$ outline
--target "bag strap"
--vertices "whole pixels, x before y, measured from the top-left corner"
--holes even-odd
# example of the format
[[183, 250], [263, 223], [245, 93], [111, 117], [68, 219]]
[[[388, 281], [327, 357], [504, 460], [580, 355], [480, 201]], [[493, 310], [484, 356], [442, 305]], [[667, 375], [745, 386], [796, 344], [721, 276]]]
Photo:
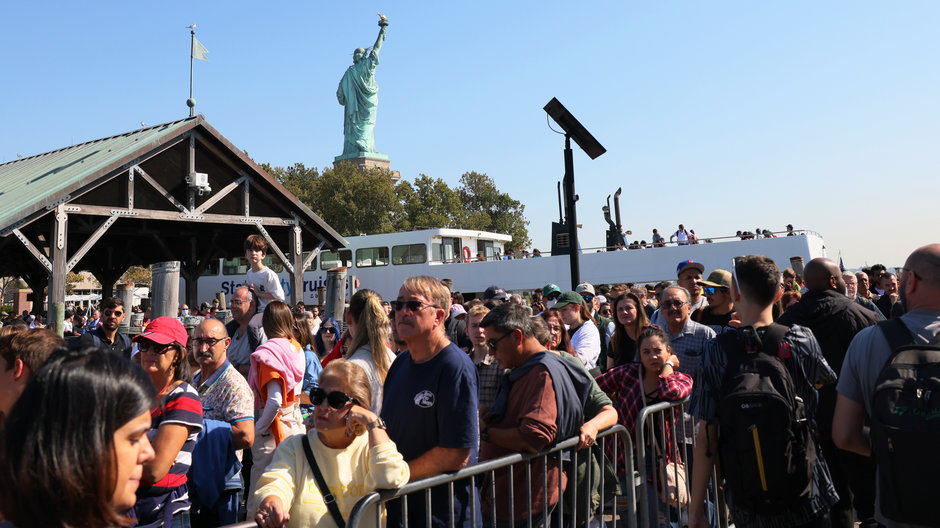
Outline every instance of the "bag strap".
[[326, 504], [332, 517], [339, 528], [345, 528], [345, 523], [337, 505], [335, 497], [330, 492], [326, 484], [323, 476], [315, 460], [307, 435], [304, 435], [302, 439], [303, 448], [308, 462], [313, 472], [317, 486], [320, 490]]
[[898, 318], [878, 322], [878, 325], [888, 342], [891, 353], [890, 357], [894, 357], [898, 348], [914, 343], [914, 337], [904, 323]]

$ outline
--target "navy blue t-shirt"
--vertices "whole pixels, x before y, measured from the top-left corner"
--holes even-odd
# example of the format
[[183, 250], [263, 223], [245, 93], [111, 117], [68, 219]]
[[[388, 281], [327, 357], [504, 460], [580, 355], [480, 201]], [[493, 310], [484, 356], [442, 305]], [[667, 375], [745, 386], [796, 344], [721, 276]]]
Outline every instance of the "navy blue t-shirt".
[[[476, 369], [467, 354], [452, 343], [428, 361], [417, 363], [413, 361], [408, 350], [400, 354], [389, 369], [384, 386], [384, 400], [381, 414], [387, 425], [389, 435], [407, 462], [413, 460], [435, 447], [471, 449], [468, 465], [476, 464], [478, 453], [478, 394]], [[470, 526], [470, 500], [477, 501], [476, 493], [471, 497], [470, 480], [455, 483], [454, 500], [455, 526]], [[439, 527], [449, 525], [448, 497], [445, 486], [432, 492], [432, 526]], [[426, 526], [424, 499], [424, 493], [416, 493], [408, 497], [409, 526]], [[388, 527], [392, 528], [403, 525], [401, 515], [401, 500], [394, 500], [387, 505]], [[480, 526], [482, 516], [478, 515], [477, 522]]]

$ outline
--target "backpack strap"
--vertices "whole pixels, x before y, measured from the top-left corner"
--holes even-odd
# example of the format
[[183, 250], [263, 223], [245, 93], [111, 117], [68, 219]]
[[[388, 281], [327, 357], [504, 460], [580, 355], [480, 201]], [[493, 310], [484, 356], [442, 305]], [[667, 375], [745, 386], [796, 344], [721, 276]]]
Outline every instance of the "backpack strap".
[[313, 472], [318, 489], [319, 488], [324, 500], [333, 519], [339, 528], [345, 528], [346, 524], [337, 506], [335, 497], [330, 493], [323, 476], [315, 460], [307, 435], [304, 434], [302, 440], [303, 447], [307, 461]]
[[761, 337], [762, 351], [767, 354], [782, 359], [789, 359], [792, 355], [788, 344], [784, 343], [783, 339], [790, 327], [777, 323], [773, 323], [766, 328], [763, 336]]
[[896, 353], [898, 348], [914, 343], [914, 337], [904, 323], [898, 318], [878, 322], [878, 325], [888, 342], [892, 358]]

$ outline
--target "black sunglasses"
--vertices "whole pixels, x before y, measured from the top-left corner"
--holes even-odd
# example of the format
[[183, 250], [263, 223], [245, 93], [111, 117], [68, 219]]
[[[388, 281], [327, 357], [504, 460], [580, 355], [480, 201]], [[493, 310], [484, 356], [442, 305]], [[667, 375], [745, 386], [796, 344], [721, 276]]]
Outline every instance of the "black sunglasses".
[[335, 334], [336, 332], [336, 328], [334, 327], [321, 327], [321, 332], [324, 333], [330, 333]]
[[159, 344], [147, 339], [141, 339], [137, 341], [137, 347], [140, 352], [145, 352], [149, 351], [154, 354], [159, 355], [163, 355], [167, 353], [172, 349], [174, 349], [174, 343], [166, 344]]
[[499, 342], [506, 338], [508, 336], [514, 333], [511, 331], [502, 336], [495, 340], [487, 340], [485, 343], [488, 348], [492, 351], [496, 350]]
[[391, 301], [391, 305], [396, 312], [400, 311], [406, 307], [411, 311], [414, 312], [418, 311], [428, 306], [436, 308], [438, 306], [415, 300], [401, 301], [395, 300], [397, 301]]
[[318, 387], [310, 391], [310, 397], [313, 404], [318, 405], [322, 404], [325, 399], [329, 406], [338, 410], [343, 408], [350, 401], [356, 404], [360, 404], [357, 400], [340, 391], [335, 391], [328, 393], [321, 388]]

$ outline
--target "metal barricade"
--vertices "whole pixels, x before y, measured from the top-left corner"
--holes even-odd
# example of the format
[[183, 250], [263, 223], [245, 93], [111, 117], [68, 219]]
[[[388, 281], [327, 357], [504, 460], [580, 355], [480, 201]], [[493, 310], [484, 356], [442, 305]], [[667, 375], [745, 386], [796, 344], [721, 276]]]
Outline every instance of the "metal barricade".
[[[637, 418], [636, 431], [636, 467], [639, 474], [637, 494], [640, 527], [687, 526], [689, 503], [673, 499], [666, 505], [663, 486], [671, 484], [668, 472], [684, 474], [685, 478], [675, 480], [675, 486], [684, 488], [684, 492], [677, 489], [677, 496], [691, 497], [692, 469], [695, 462], [692, 456], [695, 433], [693, 420], [685, 411], [688, 398], [682, 400], [656, 403], [642, 408]], [[720, 528], [728, 528], [728, 518], [716, 465], [712, 471], [706, 498], [705, 513], [709, 526]]]
[[[636, 528], [635, 488], [629, 485], [616, 496], [609, 497], [604, 491], [611, 488], [609, 478], [615, 478], [619, 468], [613, 467], [605, 471], [605, 458], [600, 458], [599, 490], [598, 505], [594, 506], [590, 487], [595, 477], [593, 464], [588, 461], [583, 479], [577, 477], [579, 460], [593, 457], [594, 449], [603, 454], [607, 444], [612, 443], [613, 460], [609, 463], [615, 466], [619, 450], [623, 449], [627, 454], [633, 451], [632, 440], [624, 427], [617, 425], [598, 434], [597, 448], [577, 450], [578, 437], [570, 438], [543, 452], [530, 454], [514, 454], [476, 464], [453, 473], [437, 475], [416, 481], [396, 490], [382, 490], [367, 494], [355, 504], [347, 522], [347, 528], [381, 526], [381, 507], [390, 501], [400, 500], [404, 527], [408, 528], [408, 498], [421, 493], [424, 497], [426, 526], [430, 527], [431, 519], [430, 497], [432, 489], [447, 488], [449, 500], [449, 511], [453, 512], [453, 497], [456, 483], [465, 479], [469, 480], [472, 496], [477, 490], [488, 495], [491, 504], [495, 504], [497, 491], [495, 481], [496, 471], [508, 471], [510, 490], [498, 490], [502, 494], [508, 494], [509, 527], [516, 523], [514, 498], [516, 485], [524, 485], [528, 506], [525, 527], [555, 526], [573, 528], [606, 524], [607, 528]], [[559, 469], [566, 471], [569, 489], [566, 495], [562, 479], [558, 478], [559, 500], [552, 508], [547, 507], [549, 461], [557, 462]], [[497, 526], [495, 507], [485, 519], [480, 501], [471, 500], [470, 522], [473, 527], [483, 520], [484, 526]], [[531, 508], [533, 491], [542, 493], [543, 510], [535, 513]], [[627, 483], [631, 484], [634, 471], [631, 456], [625, 456], [624, 474], [628, 476]], [[541, 486], [533, 488], [533, 466], [541, 468]], [[524, 463], [524, 475], [515, 475], [513, 466]], [[456, 528], [452, 513], [447, 526]], [[485, 480], [490, 484], [484, 490], [482, 484]], [[499, 524], [503, 525], [506, 521], [501, 519]]]

